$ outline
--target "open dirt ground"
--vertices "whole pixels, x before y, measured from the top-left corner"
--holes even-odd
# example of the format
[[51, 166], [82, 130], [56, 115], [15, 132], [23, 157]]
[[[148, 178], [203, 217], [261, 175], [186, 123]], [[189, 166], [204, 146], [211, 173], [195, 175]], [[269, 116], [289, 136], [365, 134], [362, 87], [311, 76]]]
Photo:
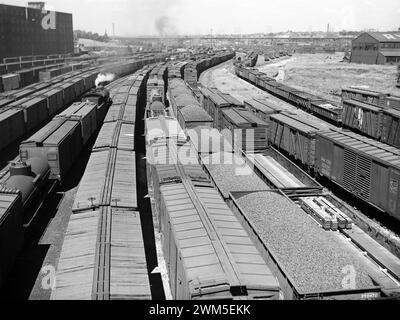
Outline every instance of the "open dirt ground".
[[333, 54], [297, 54], [288, 59], [282, 60], [276, 63], [261, 64], [256, 67], [270, 76], [275, 76], [279, 73], [277, 80], [298, 89], [320, 96], [337, 101], [340, 101], [340, 93], [342, 88], [350, 86], [362, 86], [370, 89], [384, 92], [388, 92], [395, 95], [400, 95], [400, 88], [395, 87], [397, 74], [396, 66], [384, 65], [372, 65], [341, 62], [344, 56], [343, 52]]

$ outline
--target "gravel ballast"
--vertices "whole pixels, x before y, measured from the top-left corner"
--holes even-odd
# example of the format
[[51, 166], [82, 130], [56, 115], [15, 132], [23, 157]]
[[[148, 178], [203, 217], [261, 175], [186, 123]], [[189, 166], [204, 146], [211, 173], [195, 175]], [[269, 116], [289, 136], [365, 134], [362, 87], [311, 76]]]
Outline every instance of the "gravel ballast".
[[326, 231], [319, 227], [302, 209], [280, 194], [273, 192], [255, 192], [238, 198], [237, 202], [246, 215], [269, 250], [274, 256], [280, 265], [291, 279], [298, 293], [312, 293], [328, 291], [338, 291], [348, 289], [346, 277], [353, 269], [355, 276], [354, 286], [349, 289], [367, 289], [376, 286], [368, 275], [382, 276], [381, 272], [338, 232]]

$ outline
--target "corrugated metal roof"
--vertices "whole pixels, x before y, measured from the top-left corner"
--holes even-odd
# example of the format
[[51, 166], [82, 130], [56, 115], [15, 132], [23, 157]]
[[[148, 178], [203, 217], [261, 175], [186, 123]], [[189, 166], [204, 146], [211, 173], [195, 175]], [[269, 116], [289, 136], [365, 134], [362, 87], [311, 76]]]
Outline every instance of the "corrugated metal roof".
[[122, 150], [118, 150], [116, 155], [114, 172], [113, 179], [112, 183], [110, 185], [112, 189], [111, 194], [111, 206], [115, 206], [129, 208], [137, 208], [138, 204], [137, 205], [136, 171], [136, 167], [135, 152], [131, 151]]
[[[61, 251], [57, 269], [57, 275], [54, 288], [51, 295], [51, 300], [90, 300], [92, 297], [92, 293], [95, 263], [96, 249], [96, 245], [98, 229], [99, 211], [94, 211], [71, 216], [64, 238], [64, 242]], [[71, 266], [79, 266], [75, 268]]]
[[353, 149], [357, 153], [361, 153], [370, 158], [372, 158], [380, 162], [386, 162], [396, 167], [400, 168], [400, 149], [396, 148], [369, 138], [359, 135], [350, 131], [345, 131], [338, 129], [333, 130], [319, 133], [321, 136], [334, 141], [337, 143], [345, 145], [348, 148]]
[[107, 205], [116, 206], [127, 208], [137, 208], [136, 179], [135, 152], [124, 150], [111, 151], [114, 149], [109, 149], [92, 153], [89, 160], [83, 176], [80, 182], [73, 206], [73, 211], [80, 211], [94, 207]]
[[87, 209], [92, 207], [92, 202], [88, 199], [92, 198], [93, 202], [93, 206], [96, 207], [101, 203], [101, 194], [104, 187], [107, 168], [107, 164], [110, 160], [109, 157], [109, 153], [108, 149], [103, 151], [97, 152], [92, 153], [90, 157], [83, 176], [80, 182], [73, 206], [73, 210], [78, 210]]
[[400, 32], [367, 32], [370, 36], [381, 42], [400, 42]]
[[125, 299], [134, 300], [151, 299], [151, 293], [147, 267], [140, 216], [139, 212], [113, 209], [112, 214], [111, 240], [110, 247], [111, 252], [110, 257], [110, 299]]
[[92, 149], [96, 149], [106, 147], [111, 147], [113, 142], [114, 137], [118, 128], [118, 122], [106, 122], [108, 123], [104, 123], [98, 135], [95, 143]]

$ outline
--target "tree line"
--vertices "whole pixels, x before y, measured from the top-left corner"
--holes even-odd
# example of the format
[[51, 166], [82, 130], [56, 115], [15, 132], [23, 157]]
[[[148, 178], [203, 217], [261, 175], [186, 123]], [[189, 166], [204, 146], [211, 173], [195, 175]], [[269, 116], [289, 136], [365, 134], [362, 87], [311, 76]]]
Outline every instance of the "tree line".
[[97, 41], [106, 42], [110, 40], [106, 32], [103, 36], [102, 36], [97, 33], [94, 33], [81, 30], [74, 30], [74, 35], [75, 39], [83, 38], [85, 39], [89, 39]]

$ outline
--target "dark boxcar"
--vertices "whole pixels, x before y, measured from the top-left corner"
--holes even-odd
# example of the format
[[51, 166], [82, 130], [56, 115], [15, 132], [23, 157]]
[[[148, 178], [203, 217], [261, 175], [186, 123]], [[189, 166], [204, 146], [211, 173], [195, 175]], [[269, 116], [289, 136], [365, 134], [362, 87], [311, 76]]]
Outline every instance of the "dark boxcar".
[[46, 160], [49, 164], [51, 170], [50, 179], [61, 179], [66, 173], [76, 159], [82, 148], [81, 125], [79, 121], [71, 121], [63, 119], [59, 120], [53, 120], [35, 134], [28, 139], [22, 142], [20, 146], [20, 156], [22, 161], [26, 161], [28, 158], [35, 157], [39, 157]]
[[336, 125], [341, 125], [342, 121], [343, 108], [340, 106], [338, 106], [331, 102], [323, 99], [319, 99], [321, 100], [314, 100], [310, 101], [310, 104], [309, 109], [313, 114], [317, 114], [318, 116], [323, 118], [335, 124]]
[[25, 127], [24, 114], [22, 110], [16, 109], [0, 109], [0, 150], [16, 140], [17, 139], [25, 134]]
[[400, 111], [395, 109], [389, 109], [383, 111], [383, 119], [382, 130], [381, 141], [394, 146], [400, 147]]
[[54, 119], [61, 119], [65, 118], [74, 121], [78, 121], [81, 123], [82, 137], [82, 141], [84, 146], [86, 143], [97, 129], [97, 105], [93, 103], [89, 102], [77, 102], [73, 104], [63, 112], [56, 116]]
[[382, 108], [366, 103], [360, 101], [352, 100], [343, 100], [343, 126], [353, 129], [355, 129], [367, 135], [376, 139], [379, 139], [381, 135], [381, 128], [383, 117]]
[[0, 186], [0, 288], [4, 283], [9, 272], [10, 272], [19, 250], [22, 246], [23, 240], [23, 211], [21, 198], [17, 191], [13, 191], [8, 189], [5, 189]]
[[268, 124], [253, 114], [250, 110], [229, 108], [222, 111], [222, 118], [223, 116], [222, 124], [223, 128], [231, 131], [232, 140], [229, 142], [234, 146], [239, 148], [246, 152], [251, 152], [263, 150], [267, 149], [268, 141], [267, 137], [268, 135]]
[[47, 104], [49, 112], [50, 117], [51, 116], [63, 109], [64, 105], [63, 104], [63, 93], [61, 89], [55, 89], [49, 90], [45, 90], [41, 91], [41, 95], [47, 99]]
[[384, 101], [385, 99], [389, 94], [371, 90], [359, 88], [350, 88], [352, 87], [348, 88], [342, 89], [342, 101], [347, 100], [353, 99], [378, 105], [384, 105]]
[[396, 96], [388, 96], [390, 97], [385, 97], [385, 106], [392, 108], [398, 109], [399, 111], [400, 107], [400, 97]]
[[25, 102], [19, 106], [24, 112], [25, 119], [27, 130], [28, 132], [42, 123], [47, 120], [49, 115], [47, 105], [47, 99], [43, 97], [37, 97]]
[[317, 134], [316, 151], [316, 163], [315, 170], [320, 174], [327, 177], [345, 189], [359, 198], [388, 213], [398, 219], [400, 219], [400, 193], [399, 189], [400, 179], [400, 150], [396, 148], [359, 135], [355, 133], [337, 129]]

